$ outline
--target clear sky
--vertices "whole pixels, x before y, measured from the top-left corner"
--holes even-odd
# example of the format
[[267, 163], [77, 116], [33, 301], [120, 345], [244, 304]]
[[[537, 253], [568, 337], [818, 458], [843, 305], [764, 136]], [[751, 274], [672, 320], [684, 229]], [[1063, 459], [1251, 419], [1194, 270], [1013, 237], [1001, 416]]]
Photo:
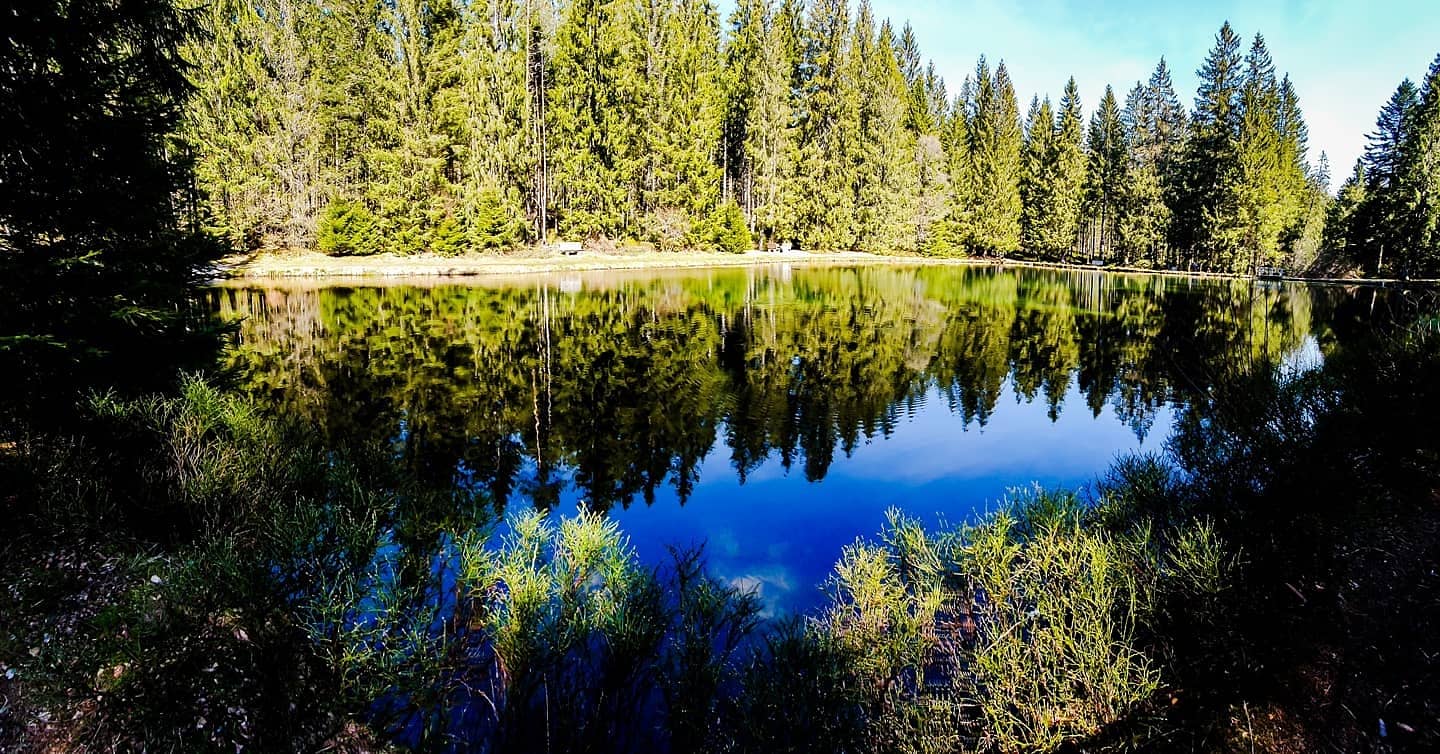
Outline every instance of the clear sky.
[[1309, 126], [1312, 161], [1324, 150], [1329, 153], [1334, 188], [1348, 175], [1379, 110], [1404, 77], [1420, 82], [1440, 49], [1440, 0], [1319, 1], [1285, 0], [1202, 0], [1190, 2], [1115, 0], [1108, 2], [1069, 0], [872, 0], [877, 17], [891, 19], [897, 30], [909, 19], [914, 27], [924, 55], [933, 59], [953, 95], [982, 52], [994, 63], [1002, 58], [1013, 75], [1023, 113], [1032, 94], [1059, 96], [1068, 76], [1075, 75], [1088, 117], [1107, 84], [1114, 84], [1118, 98], [1149, 74], [1162, 54], [1169, 62], [1178, 94], [1187, 107], [1192, 106], [1199, 68], [1221, 24], [1228, 19], [1247, 45], [1257, 31], [1264, 35], [1279, 72], [1290, 72]]

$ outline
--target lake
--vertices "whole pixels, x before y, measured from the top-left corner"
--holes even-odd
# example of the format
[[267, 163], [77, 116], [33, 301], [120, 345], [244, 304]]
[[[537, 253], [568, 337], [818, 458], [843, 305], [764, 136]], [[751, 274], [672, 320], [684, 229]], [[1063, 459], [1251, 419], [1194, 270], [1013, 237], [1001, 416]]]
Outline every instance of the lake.
[[1112, 273], [948, 265], [776, 266], [647, 272], [556, 273], [527, 277], [370, 284], [250, 283], [211, 290], [208, 301], [219, 316], [240, 320], [227, 360], [241, 388], [267, 406], [315, 425], [332, 442], [384, 446], [410, 472], [429, 483], [481, 491], [497, 509], [534, 505], [568, 513], [583, 505], [615, 516], [643, 559], [661, 563], [671, 545], [704, 544], [712, 573], [758, 590], [770, 612], [809, 609], [821, 601], [824, 582], [843, 546], [878, 531], [892, 506], [932, 524], [964, 522], [1002, 503], [1009, 490], [1034, 485], [1084, 487], [1121, 454], [1162, 451], [1178, 411], [1221, 376], [1257, 366], [1314, 364], [1345, 332], [1359, 329], [1384, 293], [1366, 289]]

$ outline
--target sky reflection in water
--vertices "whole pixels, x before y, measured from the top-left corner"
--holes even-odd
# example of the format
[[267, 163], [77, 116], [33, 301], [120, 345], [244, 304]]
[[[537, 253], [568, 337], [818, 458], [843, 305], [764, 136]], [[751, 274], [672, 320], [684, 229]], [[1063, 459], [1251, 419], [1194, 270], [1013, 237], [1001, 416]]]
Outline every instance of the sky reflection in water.
[[669, 544], [706, 543], [710, 568], [721, 577], [758, 588], [771, 611], [811, 608], [842, 547], [879, 529], [892, 505], [932, 523], [963, 521], [998, 505], [1008, 489], [1033, 485], [1072, 487], [1089, 483], [1120, 453], [1160, 450], [1185, 399], [1224, 372], [1260, 362], [1320, 358], [1332, 312], [1352, 295], [1336, 290], [1148, 276], [944, 266], [835, 268], [776, 267], [635, 273], [567, 273], [462, 285], [430, 282], [369, 288], [286, 285], [216, 289], [211, 302], [221, 316], [244, 318], [229, 359], [244, 388], [276, 409], [312, 421], [335, 443], [389, 443], [412, 472], [441, 486], [464, 480], [512, 506], [541, 504], [569, 513], [583, 500], [616, 516], [644, 560], [660, 562]]

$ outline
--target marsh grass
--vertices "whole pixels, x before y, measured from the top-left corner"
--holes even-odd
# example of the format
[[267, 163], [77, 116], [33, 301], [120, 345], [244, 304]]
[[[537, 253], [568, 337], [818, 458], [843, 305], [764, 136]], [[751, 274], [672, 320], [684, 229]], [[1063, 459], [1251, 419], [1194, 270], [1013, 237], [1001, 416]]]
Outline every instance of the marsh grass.
[[45, 655], [56, 672], [34, 675], [56, 689], [90, 689], [99, 705], [79, 735], [90, 742], [141, 740], [186, 747], [320, 742], [350, 717], [362, 719], [394, 741], [423, 750], [548, 751], [1041, 751], [1081, 739], [1123, 715], [1155, 689], [1159, 670], [1136, 640], [1169, 588], [1187, 599], [1223, 574], [1224, 544], [1209, 530], [1123, 528], [1170, 493], [1165, 469], [1139, 462], [1117, 475], [1100, 506], [1070, 494], [1033, 490], [979, 524], [934, 533], [894, 510], [876, 539], [847, 546], [835, 566], [829, 607], [815, 617], [764, 624], [758, 598], [707, 574], [699, 551], [675, 551], [667, 568], [644, 568], [614, 520], [588, 510], [566, 518], [529, 510], [497, 521], [485, 500], [417, 485], [375, 457], [325, 450], [301, 431], [196, 378], [171, 399], [95, 399], [91, 414], [109, 445], [65, 444], [30, 495], [30, 513], [90, 532], [127, 532], [128, 547], [154, 554], [131, 562], [115, 596]]

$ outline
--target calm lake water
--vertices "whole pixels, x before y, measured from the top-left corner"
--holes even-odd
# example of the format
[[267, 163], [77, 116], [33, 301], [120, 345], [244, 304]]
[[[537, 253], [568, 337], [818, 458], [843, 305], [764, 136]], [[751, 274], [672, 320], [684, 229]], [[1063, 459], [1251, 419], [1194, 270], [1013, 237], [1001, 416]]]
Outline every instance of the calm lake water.
[[333, 442], [383, 445], [424, 481], [479, 489], [504, 506], [545, 506], [568, 514], [583, 504], [616, 517], [643, 559], [660, 562], [671, 545], [705, 544], [712, 572], [758, 589], [770, 610], [807, 609], [820, 601], [822, 584], [844, 545], [879, 531], [887, 508], [899, 507], [931, 523], [964, 521], [996, 506], [1014, 487], [1089, 485], [1119, 454], [1162, 450], [1177, 412], [1218, 377], [1256, 364], [1313, 364], [1351, 323], [1364, 321], [1379, 294], [1371, 290], [1117, 274], [948, 266], [807, 267], [777, 266], [695, 271], [562, 273], [502, 280], [326, 287], [301, 283], [215, 289], [210, 302], [220, 316], [243, 319], [228, 358], [243, 388], [277, 410], [313, 423]]

